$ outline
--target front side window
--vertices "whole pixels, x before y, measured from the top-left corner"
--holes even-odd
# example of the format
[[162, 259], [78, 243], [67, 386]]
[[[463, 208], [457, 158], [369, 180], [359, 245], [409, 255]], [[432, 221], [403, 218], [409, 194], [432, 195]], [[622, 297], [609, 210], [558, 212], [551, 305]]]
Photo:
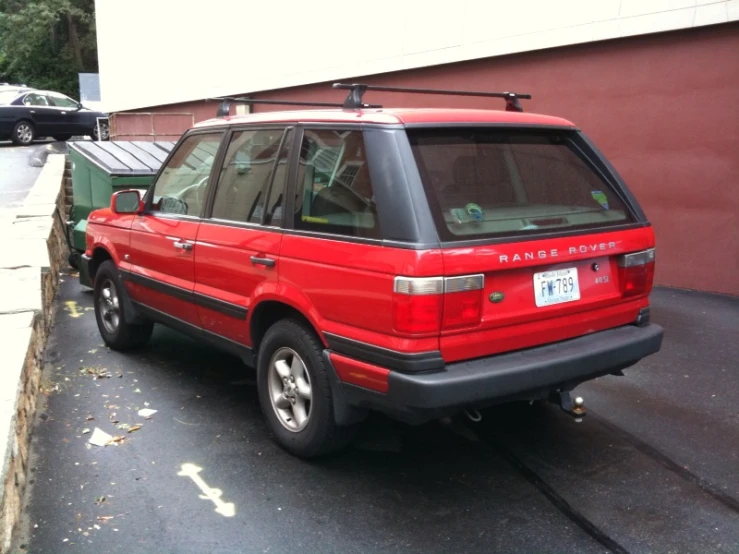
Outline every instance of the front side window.
[[209, 177], [223, 134], [215, 133], [189, 135], [177, 148], [160, 174], [154, 186], [152, 206], [151, 210], [155, 212], [194, 216], [199, 216], [205, 200], [207, 186]]
[[611, 185], [598, 173], [566, 132], [507, 131], [490, 129], [436, 129], [432, 130], [408, 130], [409, 139], [442, 240], [449, 241], [509, 235], [523, 236], [560, 230], [599, 228], [623, 224], [633, 221], [631, 214]]
[[351, 130], [306, 130], [303, 137], [299, 162], [294, 223], [296, 229], [367, 238], [381, 238], [380, 231], [362, 132]]
[[49, 97], [54, 106], [62, 108], [66, 108], [75, 109], [78, 107], [78, 103], [74, 100], [68, 97], [61, 94], [51, 94], [50, 92]]
[[[261, 223], [264, 214], [265, 198], [275, 165], [284, 130], [280, 129], [237, 131], [232, 137], [220, 174], [212, 211], [212, 218], [238, 222]], [[275, 180], [275, 186], [279, 185]], [[277, 206], [269, 206], [273, 209]]]

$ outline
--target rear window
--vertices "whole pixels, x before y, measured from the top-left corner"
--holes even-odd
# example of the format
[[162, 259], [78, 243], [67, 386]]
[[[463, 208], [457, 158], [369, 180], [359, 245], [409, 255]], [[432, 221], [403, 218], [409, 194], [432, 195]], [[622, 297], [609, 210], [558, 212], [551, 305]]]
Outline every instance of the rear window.
[[408, 130], [410, 142], [442, 240], [449, 241], [509, 235], [523, 236], [556, 231], [607, 227], [632, 222], [633, 218], [621, 199], [568, 137], [569, 133], [474, 129]]
[[20, 95], [19, 91], [14, 89], [12, 90], [0, 90], [0, 105], [4, 105], [8, 104]]

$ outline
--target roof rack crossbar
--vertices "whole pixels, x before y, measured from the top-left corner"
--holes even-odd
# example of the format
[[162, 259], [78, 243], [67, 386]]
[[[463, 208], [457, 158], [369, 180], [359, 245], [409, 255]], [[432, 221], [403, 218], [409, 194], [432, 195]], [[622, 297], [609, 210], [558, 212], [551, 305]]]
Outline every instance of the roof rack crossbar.
[[[299, 106], [324, 107], [339, 108], [346, 108], [346, 103], [325, 102], [303, 101], [265, 99], [256, 99], [248, 97], [216, 97], [208, 100], [216, 100], [221, 101], [217, 111], [217, 117], [228, 117], [230, 110], [232, 104], [248, 104], [250, 105], [257, 104], [286, 105]], [[369, 104], [361, 104], [361, 108], [381, 108], [381, 105]]]
[[522, 93], [510, 92], [493, 92], [452, 90], [398, 87], [369, 85], [356, 83], [334, 83], [332, 88], [339, 89], [344, 89], [350, 91], [344, 103], [344, 107], [348, 109], [355, 109], [361, 104], [363, 95], [367, 91], [394, 92], [422, 94], [486, 97], [503, 98], [506, 102], [506, 111], [515, 111], [522, 112], [523, 110], [518, 99], [531, 99], [531, 95]]

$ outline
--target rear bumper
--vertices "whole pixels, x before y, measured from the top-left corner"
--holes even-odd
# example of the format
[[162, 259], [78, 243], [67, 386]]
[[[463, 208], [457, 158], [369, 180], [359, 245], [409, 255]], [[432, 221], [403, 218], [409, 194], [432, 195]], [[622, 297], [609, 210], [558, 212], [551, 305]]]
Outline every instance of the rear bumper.
[[663, 340], [663, 329], [657, 325], [651, 324], [640, 327], [630, 325], [604, 331], [557, 343], [500, 355], [447, 365], [443, 371], [419, 374], [410, 374], [391, 371], [388, 376], [388, 391], [384, 394], [343, 383], [347, 401], [350, 405], [379, 410], [409, 422], [420, 423], [467, 408], [481, 407], [513, 400], [545, 397], [551, 391], [557, 389], [570, 390], [582, 382], [619, 371], [658, 351]]

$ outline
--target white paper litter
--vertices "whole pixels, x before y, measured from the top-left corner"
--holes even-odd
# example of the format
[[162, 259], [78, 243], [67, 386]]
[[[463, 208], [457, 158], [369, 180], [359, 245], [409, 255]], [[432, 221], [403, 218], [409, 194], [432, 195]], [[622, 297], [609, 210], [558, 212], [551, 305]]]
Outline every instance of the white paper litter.
[[157, 410], [145, 408], [138, 411], [138, 415], [141, 417], [147, 418], [157, 413]]
[[96, 427], [93, 432], [89, 440], [89, 443], [96, 446], [105, 446], [111, 441], [113, 437], [107, 433]]

